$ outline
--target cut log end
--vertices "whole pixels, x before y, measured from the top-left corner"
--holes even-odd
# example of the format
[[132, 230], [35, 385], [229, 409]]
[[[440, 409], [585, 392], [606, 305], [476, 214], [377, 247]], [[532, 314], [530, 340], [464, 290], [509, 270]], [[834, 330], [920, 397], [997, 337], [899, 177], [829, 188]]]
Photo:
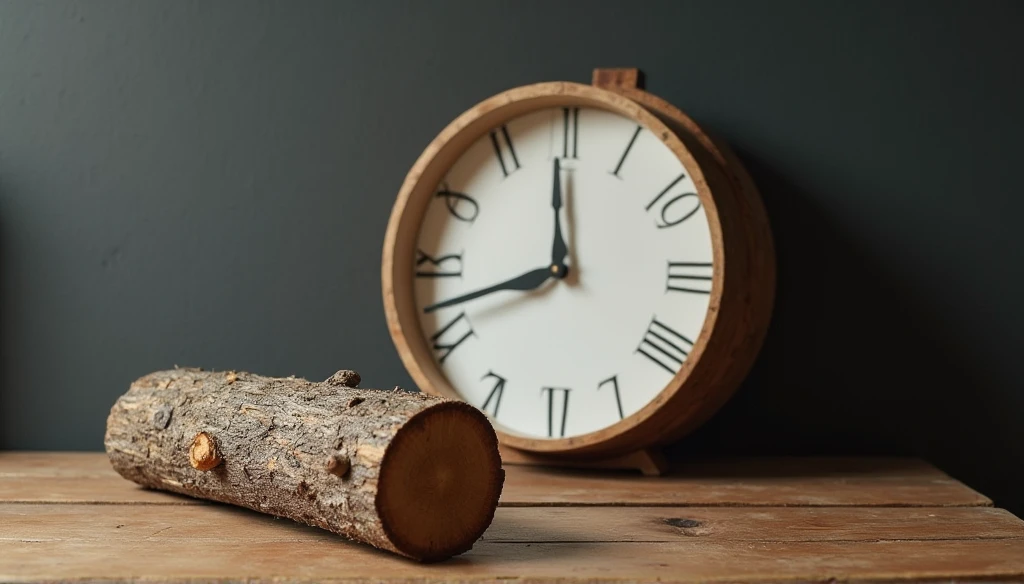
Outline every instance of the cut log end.
[[375, 505], [385, 533], [400, 553], [422, 561], [439, 561], [469, 550], [491, 523], [500, 495], [504, 476], [495, 433], [486, 417], [472, 406], [459, 402], [445, 402], [424, 410], [411, 419], [395, 436], [382, 461]]

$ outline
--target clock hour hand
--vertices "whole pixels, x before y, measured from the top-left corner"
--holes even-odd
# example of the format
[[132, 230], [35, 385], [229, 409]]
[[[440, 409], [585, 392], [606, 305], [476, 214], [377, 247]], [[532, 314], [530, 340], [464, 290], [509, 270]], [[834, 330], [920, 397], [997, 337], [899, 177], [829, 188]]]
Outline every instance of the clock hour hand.
[[568, 270], [565, 265], [565, 261], [568, 254], [568, 249], [561, 230], [560, 223], [560, 211], [563, 205], [561, 189], [560, 164], [559, 158], [555, 156], [554, 165], [552, 197], [552, 206], [554, 210], [554, 235], [552, 247], [551, 266], [551, 270], [555, 277], [561, 279], [566, 277]]
[[554, 275], [553, 267], [547, 267], [533, 270], [501, 283], [440, 302], [425, 307], [424, 312], [429, 313], [442, 308], [463, 303], [498, 291], [509, 290], [527, 291], [537, 289]]

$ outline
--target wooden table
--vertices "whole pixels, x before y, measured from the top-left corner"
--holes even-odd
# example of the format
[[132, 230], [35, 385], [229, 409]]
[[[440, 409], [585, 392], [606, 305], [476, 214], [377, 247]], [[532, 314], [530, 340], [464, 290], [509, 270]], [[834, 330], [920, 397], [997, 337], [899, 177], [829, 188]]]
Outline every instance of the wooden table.
[[107, 581], [415, 581], [764, 581], [1024, 579], [1024, 522], [1006, 511], [993, 508], [987, 498], [923, 462], [911, 459], [764, 459], [683, 465], [674, 476], [660, 478], [509, 467], [502, 500], [491, 528], [471, 552], [438, 565], [421, 565], [353, 543], [327, 532], [240, 509], [137, 488], [114, 473], [101, 453], [0, 453], [0, 581], [102, 580]]

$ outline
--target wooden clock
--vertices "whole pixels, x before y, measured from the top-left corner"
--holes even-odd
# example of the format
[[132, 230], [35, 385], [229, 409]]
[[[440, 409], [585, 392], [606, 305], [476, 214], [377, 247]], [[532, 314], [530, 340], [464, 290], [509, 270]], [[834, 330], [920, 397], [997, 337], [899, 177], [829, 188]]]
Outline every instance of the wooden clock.
[[566, 82], [541, 83], [511, 89], [481, 102], [454, 120], [433, 140], [412, 167], [398, 195], [387, 230], [382, 263], [383, 294], [389, 330], [405, 366], [423, 392], [464, 400], [486, 412], [496, 427], [505, 461], [637, 468], [654, 475], [663, 469], [657, 448], [692, 431], [726, 401], [751, 367], [768, 327], [774, 295], [775, 269], [771, 232], [759, 194], [738, 159], [676, 107], [639, 88], [636, 69], [598, 69], [590, 86]]

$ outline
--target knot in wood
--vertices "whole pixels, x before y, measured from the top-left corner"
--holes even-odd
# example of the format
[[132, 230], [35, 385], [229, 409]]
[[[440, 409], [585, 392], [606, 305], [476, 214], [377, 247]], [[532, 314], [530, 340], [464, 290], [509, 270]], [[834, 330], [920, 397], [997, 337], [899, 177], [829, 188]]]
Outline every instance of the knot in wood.
[[686, 529], [699, 527], [703, 525], [700, 521], [690, 519], [678, 518], [666, 518], [664, 523], [673, 527]]
[[162, 406], [154, 413], [152, 421], [154, 427], [159, 430], [166, 429], [170, 422], [174, 407], [167, 405]]
[[328, 459], [327, 466], [327, 471], [331, 474], [336, 476], [342, 478], [347, 474], [350, 468], [350, 459], [342, 454], [335, 454]]
[[356, 388], [361, 381], [361, 377], [357, 372], [350, 370], [339, 370], [329, 378], [326, 381], [327, 384], [341, 386], [343, 387]]
[[193, 440], [189, 450], [189, 458], [191, 466], [196, 469], [202, 471], [208, 471], [214, 468], [220, 464], [222, 460], [215, 441], [213, 437], [205, 432], [200, 432]]

